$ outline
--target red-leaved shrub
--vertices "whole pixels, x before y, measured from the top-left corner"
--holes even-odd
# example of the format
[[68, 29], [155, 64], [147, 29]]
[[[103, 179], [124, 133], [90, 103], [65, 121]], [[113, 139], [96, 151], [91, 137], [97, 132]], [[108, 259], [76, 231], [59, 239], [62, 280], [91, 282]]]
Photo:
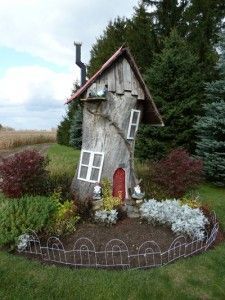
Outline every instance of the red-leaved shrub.
[[41, 155], [38, 151], [34, 150], [26, 150], [11, 157], [4, 159], [0, 167], [0, 177], [2, 177], [2, 182], [0, 182], [0, 187], [3, 193], [8, 197], [14, 197], [19, 198], [25, 194], [32, 195], [41, 195], [46, 193], [48, 184], [48, 172], [46, 171], [46, 167], [48, 163], [48, 159]]
[[177, 198], [183, 196], [187, 190], [191, 188], [196, 186], [201, 180], [203, 165], [202, 161], [191, 157], [186, 150], [181, 148], [178, 148], [171, 151], [166, 157], [162, 159], [154, 165], [154, 171], [153, 180], [158, 186], [162, 188], [165, 194], [169, 197], [173, 197]]

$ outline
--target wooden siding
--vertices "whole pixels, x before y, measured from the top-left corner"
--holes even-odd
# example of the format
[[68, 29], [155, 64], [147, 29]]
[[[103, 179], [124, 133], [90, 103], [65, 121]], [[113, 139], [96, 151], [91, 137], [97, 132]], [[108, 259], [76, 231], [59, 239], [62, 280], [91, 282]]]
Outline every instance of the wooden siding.
[[87, 93], [87, 98], [91, 90], [96, 92], [102, 90], [107, 84], [108, 88], [108, 91], [119, 95], [123, 95], [126, 91], [131, 92], [132, 95], [137, 97], [138, 100], [145, 100], [145, 96], [144, 91], [136, 77], [129, 63], [126, 58], [124, 58], [117, 61], [110, 69], [106, 71], [88, 88]]

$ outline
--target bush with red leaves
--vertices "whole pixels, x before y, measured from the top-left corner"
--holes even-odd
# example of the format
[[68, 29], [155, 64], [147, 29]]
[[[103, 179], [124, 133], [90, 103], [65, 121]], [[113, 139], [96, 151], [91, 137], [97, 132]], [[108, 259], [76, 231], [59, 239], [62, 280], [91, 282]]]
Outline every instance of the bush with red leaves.
[[46, 171], [46, 167], [48, 164], [48, 159], [42, 156], [38, 151], [34, 150], [26, 150], [11, 157], [4, 159], [0, 167], [0, 177], [2, 177], [2, 182], [0, 182], [0, 187], [5, 196], [10, 197], [18, 198], [26, 194], [31, 195], [41, 195], [46, 194], [48, 188], [48, 184], [49, 180], [48, 177], [48, 172]]
[[195, 159], [190, 156], [186, 150], [181, 148], [178, 148], [171, 151], [166, 157], [162, 159], [154, 165], [154, 171], [153, 180], [158, 186], [162, 188], [164, 192], [167, 197], [173, 197], [178, 198], [184, 195], [187, 190], [194, 187], [200, 183], [202, 175], [203, 164], [201, 160]]

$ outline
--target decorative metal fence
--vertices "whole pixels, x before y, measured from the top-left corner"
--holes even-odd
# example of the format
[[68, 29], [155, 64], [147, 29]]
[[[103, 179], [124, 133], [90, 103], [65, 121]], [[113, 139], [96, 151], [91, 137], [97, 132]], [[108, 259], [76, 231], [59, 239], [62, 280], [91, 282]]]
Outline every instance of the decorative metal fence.
[[171, 244], [167, 251], [162, 252], [158, 244], [154, 241], [147, 241], [141, 244], [136, 253], [131, 252], [123, 241], [118, 239], [111, 239], [105, 246], [104, 251], [97, 251], [93, 242], [89, 239], [85, 237], [80, 238], [76, 241], [72, 250], [65, 250], [62, 242], [56, 237], [50, 237], [47, 241], [46, 246], [41, 245], [40, 240], [35, 232], [30, 230], [26, 233], [28, 238], [27, 241], [26, 246], [21, 252], [41, 256], [42, 260], [76, 267], [109, 268], [135, 269], [140, 268], [150, 268], [163, 266], [182, 257], [187, 257], [196, 253], [205, 251], [212, 245], [216, 238], [218, 232], [219, 226], [214, 217], [213, 222], [213, 227], [210, 234], [206, 237], [204, 241], [196, 239], [191, 241], [187, 241], [186, 237], [182, 236], [177, 237]]

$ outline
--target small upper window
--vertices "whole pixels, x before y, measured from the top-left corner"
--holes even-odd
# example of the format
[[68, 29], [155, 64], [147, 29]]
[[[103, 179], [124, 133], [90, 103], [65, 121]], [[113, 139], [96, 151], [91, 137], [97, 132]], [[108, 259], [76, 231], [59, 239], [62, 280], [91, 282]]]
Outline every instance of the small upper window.
[[138, 129], [139, 122], [140, 116], [140, 110], [136, 110], [132, 109], [131, 112], [129, 124], [128, 130], [127, 139], [134, 139], [136, 132]]
[[81, 152], [81, 156], [79, 168], [78, 173], [78, 179], [85, 181], [92, 182], [98, 182], [100, 181], [103, 163], [104, 157], [104, 153], [90, 151], [82, 150]]

